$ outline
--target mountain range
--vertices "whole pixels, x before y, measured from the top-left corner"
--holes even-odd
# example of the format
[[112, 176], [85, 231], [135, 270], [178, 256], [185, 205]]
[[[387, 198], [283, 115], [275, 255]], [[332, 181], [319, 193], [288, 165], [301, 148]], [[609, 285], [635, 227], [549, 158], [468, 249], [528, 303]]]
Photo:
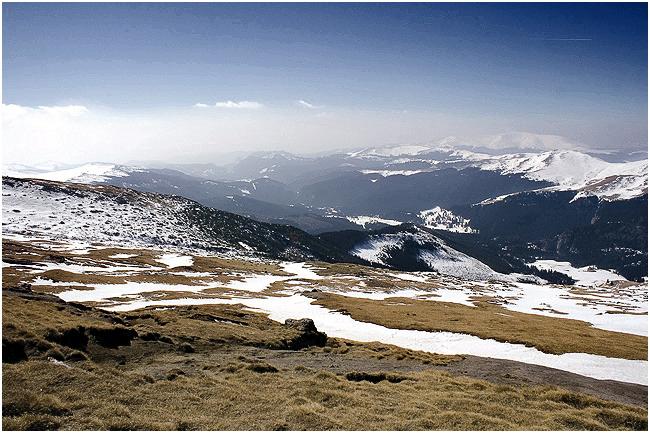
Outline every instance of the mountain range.
[[[483, 263], [493, 257], [492, 266], [502, 272], [521, 272], [526, 270], [525, 263], [540, 259], [568, 261], [577, 266], [593, 265], [615, 270], [630, 279], [640, 279], [647, 274], [647, 160], [613, 163], [579, 151], [565, 150], [494, 155], [445, 145], [405, 145], [374, 148], [309, 157], [280, 152], [253, 153], [232, 164], [221, 166], [210, 164], [171, 164], [166, 167], [129, 166], [106, 163], [94, 163], [54, 170], [5, 166], [4, 176], [115, 186], [139, 191], [184, 197], [204, 206], [279, 226], [293, 226], [322, 241], [348, 261], [351, 257], [366, 259], [363, 254], [354, 254], [383, 235], [412, 240], [414, 227], [430, 236], [450, 238], [463, 253], [472, 257], [483, 251]], [[407, 269], [431, 269], [424, 257], [432, 258], [417, 248], [403, 247], [397, 258], [375, 264]], [[335, 233], [348, 233], [348, 241]], [[350, 245], [349, 239], [357, 239], [358, 245]], [[390, 257], [397, 252], [392, 247]]]

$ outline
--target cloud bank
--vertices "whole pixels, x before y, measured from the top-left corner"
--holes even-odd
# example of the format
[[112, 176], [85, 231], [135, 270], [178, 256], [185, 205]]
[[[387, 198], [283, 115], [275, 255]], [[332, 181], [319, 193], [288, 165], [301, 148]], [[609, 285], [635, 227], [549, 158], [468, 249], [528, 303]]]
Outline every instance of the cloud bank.
[[161, 110], [123, 111], [77, 105], [44, 106], [30, 107], [10, 104], [2, 106], [3, 163], [13, 163], [30, 165], [49, 160], [72, 164], [93, 161], [124, 163], [135, 161], [220, 162], [220, 156], [236, 151], [283, 150], [299, 154], [407, 143], [428, 143], [463, 132], [463, 138], [446, 138], [446, 145], [473, 145], [499, 149], [579, 149], [587, 147], [581, 137], [570, 139], [559, 134], [503, 131], [532, 130], [515, 128], [511, 123], [497, 116], [454, 116], [446, 113], [403, 111], [381, 111], [323, 108], [304, 101], [311, 106], [293, 104], [287, 107], [266, 106], [252, 101], [225, 101], [217, 104]]
[[583, 150], [587, 147], [578, 141], [572, 140], [562, 136], [549, 134], [536, 134], [528, 132], [510, 132], [478, 138], [475, 143], [495, 150], [516, 148], [524, 150], [528, 149], [545, 150]]

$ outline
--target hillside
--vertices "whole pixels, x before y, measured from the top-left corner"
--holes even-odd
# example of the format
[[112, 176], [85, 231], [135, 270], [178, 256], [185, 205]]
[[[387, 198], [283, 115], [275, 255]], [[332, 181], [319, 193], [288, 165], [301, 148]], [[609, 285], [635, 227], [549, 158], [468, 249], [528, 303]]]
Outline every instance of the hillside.
[[179, 196], [169, 196], [104, 185], [91, 185], [27, 179], [3, 178], [3, 233], [18, 234], [26, 236], [45, 235], [52, 239], [66, 239], [87, 242], [100, 242], [119, 245], [156, 246], [165, 246], [244, 255], [257, 255], [286, 259], [306, 259], [358, 261], [346, 254], [332, 248], [313, 236], [291, 226], [262, 223], [234, 214], [213, 209]]

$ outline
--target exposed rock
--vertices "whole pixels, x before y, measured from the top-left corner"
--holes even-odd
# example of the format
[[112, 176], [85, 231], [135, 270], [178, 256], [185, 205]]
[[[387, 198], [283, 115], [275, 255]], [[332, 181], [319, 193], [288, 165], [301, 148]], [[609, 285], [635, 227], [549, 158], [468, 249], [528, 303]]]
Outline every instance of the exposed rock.
[[51, 342], [66, 346], [70, 348], [84, 351], [87, 350], [88, 338], [85, 327], [81, 326], [77, 326], [77, 327], [60, 330], [51, 329], [45, 334], [45, 339]]
[[107, 328], [92, 327], [88, 329], [88, 334], [92, 336], [98, 344], [105, 347], [114, 348], [121, 346], [128, 346], [131, 344], [131, 340], [138, 336], [137, 332], [132, 329], [117, 326], [119, 327]]
[[188, 343], [182, 343], [178, 348], [178, 350], [184, 353], [194, 353], [195, 351], [195, 347]]
[[27, 359], [27, 355], [25, 351], [25, 344], [24, 340], [20, 339], [11, 340], [9, 339], [3, 338], [2, 343], [2, 363], [14, 363], [26, 360]]
[[318, 331], [312, 319], [304, 318], [302, 319], [288, 319], [285, 321], [285, 325], [296, 330], [299, 334], [289, 342], [289, 349], [296, 350], [311, 346], [325, 346], [327, 339], [327, 335], [323, 332]]

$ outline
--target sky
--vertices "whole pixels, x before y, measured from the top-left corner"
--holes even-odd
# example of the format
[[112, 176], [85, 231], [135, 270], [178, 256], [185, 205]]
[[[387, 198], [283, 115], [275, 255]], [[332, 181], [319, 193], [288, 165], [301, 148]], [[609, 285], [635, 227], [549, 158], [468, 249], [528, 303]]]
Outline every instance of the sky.
[[66, 3], [3, 3], [3, 163], [28, 163], [36, 158], [77, 162], [96, 160], [119, 162], [141, 159], [218, 163], [220, 153], [251, 150], [282, 150], [305, 153], [399, 143], [432, 142], [452, 135], [460, 142], [505, 146], [527, 146], [532, 135], [541, 147], [628, 151], [647, 150], [647, 4], [282, 4], [148, 3], [134, 4]]

